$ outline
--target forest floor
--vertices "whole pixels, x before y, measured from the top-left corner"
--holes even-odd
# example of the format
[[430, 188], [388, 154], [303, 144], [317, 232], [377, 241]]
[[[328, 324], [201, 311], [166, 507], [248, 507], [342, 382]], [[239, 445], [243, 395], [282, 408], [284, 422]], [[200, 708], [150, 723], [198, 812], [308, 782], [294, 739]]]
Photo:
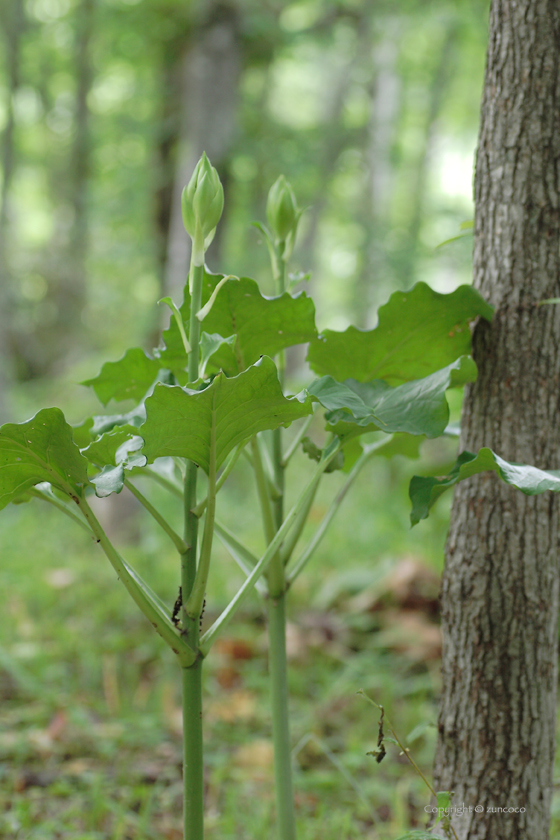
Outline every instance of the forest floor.
[[[178, 670], [170, 655], [128, 598], [95, 544], [39, 504], [14, 507], [0, 522], [0, 587], [5, 605], [0, 614], [0, 836], [5, 840], [177, 840], [181, 839], [181, 720]], [[409, 542], [399, 518], [407, 514], [398, 489], [379, 515], [366, 517], [359, 501], [340, 517], [349, 531], [335, 530], [325, 544], [321, 559], [294, 589], [288, 630], [292, 731], [299, 840], [394, 840], [408, 828], [425, 828], [430, 795], [398, 748], [388, 744], [388, 754], [380, 765], [366, 753], [377, 745], [378, 715], [357, 693], [362, 688], [384, 706], [395, 728], [429, 778], [435, 743], [440, 647], [437, 607], [439, 576], [433, 556], [442, 534], [426, 531], [422, 541]], [[211, 653], [205, 666], [206, 828], [208, 840], [243, 840], [275, 836], [271, 733], [268, 697], [266, 628], [256, 595]], [[149, 525], [144, 531], [131, 517], [126, 556], [173, 604], [177, 559]], [[217, 574], [206, 619], [216, 617], [211, 603], [224, 604], [237, 579], [234, 570], [229, 577]], [[255, 546], [259, 539], [253, 512], [246, 505], [243, 525]], [[381, 497], [396, 476], [384, 467], [376, 491]], [[560, 800], [554, 806], [552, 838], [560, 838]], [[233, 492], [225, 518], [240, 519]], [[318, 521], [326, 508], [320, 496], [312, 515]], [[230, 563], [218, 548], [216, 564]], [[340, 556], [350, 556], [353, 561], [341, 565]]]

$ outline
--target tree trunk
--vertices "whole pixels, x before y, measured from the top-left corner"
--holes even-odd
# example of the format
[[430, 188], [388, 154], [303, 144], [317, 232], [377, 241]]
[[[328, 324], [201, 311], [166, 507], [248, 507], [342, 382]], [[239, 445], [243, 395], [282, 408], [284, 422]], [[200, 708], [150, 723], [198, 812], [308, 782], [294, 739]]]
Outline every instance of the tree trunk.
[[[237, 85], [241, 68], [240, 46], [238, 27], [238, 13], [235, 7], [219, 0], [209, 3], [198, 7], [199, 18], [194, 25], [182, 59], [180, 118], [181, 124], [177, 162], [168, 235], [165, 277], [165, 292], [180, 301], [189, 268], [190, 256], [190, 240], [184, 230], [181, 209], [181, 193], [191, 176], [199, 158], [204, 150], [217, 170], [226, 189], [227, 170], [226, 161], [235, 139], [237, 95]], [[207, 256], [216, 260], [224, 222], [223, 218]]]
[[[454, 499], [442, 592], [444, 644], [443, 683], [435, 780], [439, 790], [455, 790], [454, 807], [465, 805], [466, 812], [452, 818], [459, 840], [545, 840], [548, 836], [555, 734], [558, 632], [558, 561], [560, 545], [560, 498], [551, 494], [530, 498], [500, 483], [492, 473], [459, 484]], [[474, 451], [485, 444], [507, 459], [552, 469], [560, 467], [560, 451], [557, 434], [560, 370], [560, 307], [537, 305], [540, 300], [560, 295], [559, 229], [560, 113], [560, 7], [555, 0], [493, 0], [475, 184], [476, 214], [474, 262], [474, 284], [496, 308], [493, 324], [479, 323], [474, 332], [474, 355], [479, 367], [479, 379], [465, 391], [460, 448]], [[517, 812], [487, 812], [491, 808], [522, 809]]]
[[15, 0], [3, 8], [1, 20], [5, 34], [5, 45], [7, 85], [6, 121], [2, 141], [2, 183], [0, 191], [0, 425], [7, 417], [7, 400], [8, 388], [11, 378], [11, 352], [9, 336], [10, 320], [10, 296], [11, 276], [8, 249], [10, 229], [10, 194], [15, 168], [15, 125], [14, 102], [20, 83], [20, 71], [22, 42], [25, 29], [25, 12], [23, 0]]

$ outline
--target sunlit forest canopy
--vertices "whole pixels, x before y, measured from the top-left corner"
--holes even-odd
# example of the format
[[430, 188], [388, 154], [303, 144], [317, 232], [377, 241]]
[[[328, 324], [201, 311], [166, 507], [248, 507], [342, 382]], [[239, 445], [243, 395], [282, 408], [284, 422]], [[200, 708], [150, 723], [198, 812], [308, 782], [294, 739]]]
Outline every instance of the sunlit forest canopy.
[[[305, 211], [291, 269], [310, 271], [320, 327], [372, 326], [377, 307], [391, 291], [424, 279], [441, 292], [470, 281], [470, 235], [439, 250], [437, 244], [457, 234], [461, 223], [472, 218], [472, 176], [487, 29], [487, 3], [480, 0], [379, 0], [305, 0], [296, 3], [255, 0], [5, 0], [0, 7], [4, 41], [0, 71], [0, 111], [2, 178], [0, 201], [0, 347], [3, 383], [0, 410], [6, 421], [9, 384], [60, 380], [77, 382], [96, 372], [99, 361], [120, 356], [132, 342], [151, 349], [163, 313], [154, 304], [165, 293], [181, 301], [190, 247], [181, 222], [179, 195], [203, 149], [209, 154], [224, 183], [227, 211], [208, 256], [210, 269], [252, 276], [271, 294], [267, 250], [252, 222], [262, 218], [269, 185], [284, 172]], [[9, 414], [27, 413], [28, 403], [20, 395]]]

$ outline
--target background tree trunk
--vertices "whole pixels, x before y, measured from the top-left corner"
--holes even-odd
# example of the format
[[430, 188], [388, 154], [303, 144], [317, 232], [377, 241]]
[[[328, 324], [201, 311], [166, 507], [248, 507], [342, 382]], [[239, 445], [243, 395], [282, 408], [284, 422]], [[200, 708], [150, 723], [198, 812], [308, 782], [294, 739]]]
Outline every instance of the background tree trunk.
[[[225, 190], [227, 190], [227, 160], [235, 137], [236, 119], [237, 85], [241, 68], [241, 60], [238, 27], [238, 12], [234, 5], [218, 1], [198, 6], [198, 15], [182, 58], [179, 146], [169, 223], [164, 291], [180, 302], [188, 273], [190, 260], [190, 240], [184, 231], [181, 209], [181, 193], [188, 182], [201, 155], [205, 150], [213, 165], [218, 169]], [[208, 254], [211, 268], [218, 270], [220, 238], [223, 228], [223, 219]]]
[[14, 0], [3, 8], [0, 19], [5, 33], [5, 54], [8, 88], [6, 106], [6, 121], [2, 139], [1, 155], [2, 181], [0, 192], [0, 423], [5, 422], [8, 414], [7, 407], [8, 389], [12, 375], [12, 366], [10, 341], [11, 277], [8, 249], [10, 226], [10, 193], [15, 167], [15, 124], [14, 101], [20, 85], [20, 71], [22, 41], [25, 28], [25, 13], [23, 0]]
[[[548, 835], [555, 733], [558, 635], [558, 561], [560, 545], [560, 500], [552, 493], [530, 499], [487, 474], [459, 485], [454, 498], [442, 593], [444, 642], [443, 685], [435, 779], [439, 790], [455, 789], [455, 806], [483, 806], [484, 813], [466, 813], [452, 820], [460, 840], [544, 840]], [[479, 323], [474, 334], [474, 355], [480, 369], [478, 381], [467, 389], [463, 410], [461, 448], [474, 451], [485, 444], [510, 460], [552, 469], [560, 467], [560, 450], [557, 433], [560, 372], [560, 307], [537, 305], [540, 300], [560, 295], [559, 227], [560, 115], [560, 8], [554, 0], [493, 0], [475, 186], [476, 206], [474, 284], [497, 309], [492, 325]], [[488, 813], [488, 808], [524, 808], [524, 813]]]

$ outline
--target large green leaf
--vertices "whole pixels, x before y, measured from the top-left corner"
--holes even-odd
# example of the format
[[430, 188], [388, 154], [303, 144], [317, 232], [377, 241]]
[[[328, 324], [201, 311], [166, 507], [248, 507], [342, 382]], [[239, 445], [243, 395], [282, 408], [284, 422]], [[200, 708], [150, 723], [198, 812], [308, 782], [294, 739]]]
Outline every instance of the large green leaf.
[[378, 313], [379, 322], [377, 327], [368, 331], [361, 331], [352, 326], [343, 332], [326, 330], [310, 343], [308, 357], [309, 364], [318, 375], [330, 375], [340, 382], [350, 378], [365, 382], [380, 378], [394, 384], [422, 378], [445, 366], [462, 355], [470, 353], [471, 339], [469, 323], [478, 316], [490, 319], [494, 310], [471, 286], [462, 286], [449, 294], [439, 294], [424, 283], [418, 283], [409, 292], [395, 292]]
[[447, 490], [459, 482], [475, 474], [490, 470], [495, 472], [506, 483], [520, 490], [527, 495], [540, 494], [548, 490], [555, 492], [560, 491], [560, 470], [544, 471], [532, 466], [515, 464], [506, 461], [487, 448], [481, 448], [478, 453], [463, 451], [448, 475], [441, 477], [429, 477], [413, 476], [410, 483], [409, 492], [412, 504], [411, 519], [412, 526], [428, 517], [430, 509], [438, 498]]
[[127, 350], [121, 359], [115, 362], [108, 362], [103, 365], [99, 374], [94, 378], [85, 381], [81, 384], [92, 387], [100, 401], [104, 406], [112, 399], [119, 401], [130, 399], [140, 401], [154, 382], [162, 365], [158, 359], [150, 358], [140, 347]]
[[[222, 370], [228, 375], [233, 375], [254, 363], [263, 355], [274, 356], [281, 350], [290, 346], [308, 342], [317, 335], [314, 319], [315, 311], [313, 301], [303, 292], [293, 296], [287, 292], [277, 297], [267, 297], [261, 294], [257, 283], [251, 279], [243, 277], [239, 279], [231, 278], [222, 286], [210, 311], [202, 322], [202, 330], [210, 335], [217, 335], [226, 338], [237, 334], [236, 348], [223, 344], [219, 345], [207, 364], [207, 372]], [[184, 369], [187, 363], [187, 358], [175, 319], [171, 320], [170, 328], [162, 333], [166, 348], [158, 352], [161, 363], [172, 371]], [[223, 276], [205, 272], [203, 283], [202, 304], [206, 303]], [[180, 310], [188, 335], [190, 314], [190, 300], [186, 289], [186, 298]]]
[[446, 397], [446, 390], [476, 379], [477, 369], [472, 357], [464, 356], [444, 368], [423, 378], [392, 387], [382, 380], [365, 383], [350, 379], [343, 383], [336, 382], [331, 376], [324, 377], [312, 384], [309, 391], [327, 410], [328, 427], [341, 437], [352, 436], [366, 432], [380, 430], [388, 433], [403, 432], [414, 435], [425, 435], [429, 438], [435, 438], [443, 433], [449, 421], [449, 408]]
[[228, 378], [220, 372], [206, 389], [199, 391], [173, 386], [158, 385], [146, 402], [147, 420], [139, 431], [145, 442], [144, 452], [150, 463], [161, 456], [178, 456], [191, 459], [208, 472], [212, 436], [216, 438], [216, 467], [220, 466], [233, 448], [260, 431], [289, 425], [293, 420], [310, 414], [312, 410], [311, 399], [307, 396], [284, 398], [274, 362], [266, 356], [234, 378]]
[[87, 472], [87, 461], [81, 454], [72, 437], [72, 427], [66, 423], [63, 413], [57, 408], [42, 409], [28, 422], [20, 424], [6, 424], [0, 428], [0, 509], [15, 500], [31, 487], [45, 481], [72, 497], [81, 497], [85, 486], [89, 484]]

